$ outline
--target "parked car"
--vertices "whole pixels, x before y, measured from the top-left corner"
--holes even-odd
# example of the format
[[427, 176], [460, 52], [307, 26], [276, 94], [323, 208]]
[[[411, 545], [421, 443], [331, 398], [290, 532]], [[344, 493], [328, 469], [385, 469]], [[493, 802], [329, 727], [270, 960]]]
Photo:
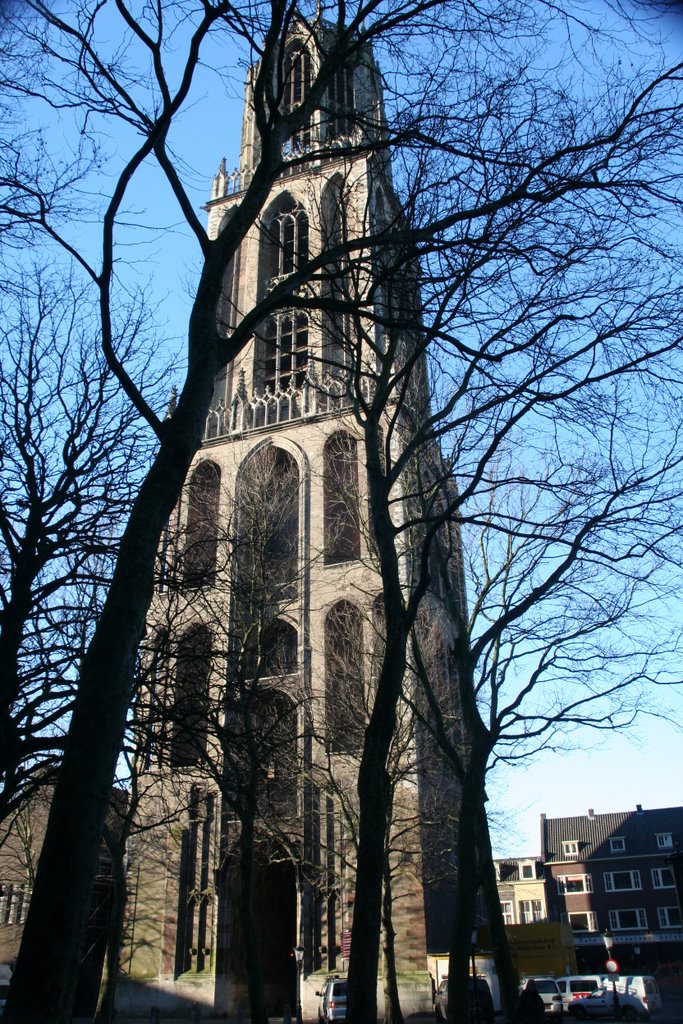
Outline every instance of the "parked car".
[[[563, 1013], [563, 1001], [561, 992], [558, 983], [554, 978], [539, 977], [533, 976], [537, 990], [542, 999], [544, 1004], [546, 1017], [554, 1019], [561, 1018]], [[525, 978], [519, 990], [523, 989], [531, 978]]]
[[639, 976], [622, 977], [614, 978], [614, 986], [610, 983], [595, 990], [589, 997], [575, 999], [569, 1004], [568, 1012], [571, 1016], [580, 1020], [601, 1018], [629, 1021], [648, 1020], [651, 1014], [655, 1014], [661, 1010], [661, 1000], [654, 978]]
[[575, 976], [563, 976], [556, 979], [562, 995], [563, 1005], [565, 1012], [568, 1010], [569, 1004], [578, 998], [583, 998], [588, 996], [598, 988], [604, 986], [606, 983], [604, 975], [577, 975]]
[[9, 991], [9, 986], [12, 974], [11, 966], [0, 963], [0, 1018], [4, 1011], [6, 999]]
[[[494, 1005], [491, 991], [487, 979], [477, 976], [476, 981], [470, 976], [468, 980], [468, 991], [469, 1017], [471, 1022], [479, 1021], [483, 1024], [494, 1024]], [[448, 979], [443, 979], [436, 994], [434, 1008], [436, 1020], [441, 1023], [447, 1021], [448, 1009]]]
[[347, 984], [346, 979], [341, 979], [338, 975], [327, 977], [321, 990], [315, 992], [320, 998], [318, 1010], [318, 1018], [319, 1024], [332, 1024], [338, 1022], [345, 1021], [346, 1017]]

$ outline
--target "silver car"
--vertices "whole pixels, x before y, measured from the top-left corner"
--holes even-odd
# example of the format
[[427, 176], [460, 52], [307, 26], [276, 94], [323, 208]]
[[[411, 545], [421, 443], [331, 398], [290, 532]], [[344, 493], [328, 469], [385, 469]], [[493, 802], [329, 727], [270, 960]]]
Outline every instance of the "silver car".
[[318, 1018], [319, 1024], [330, 1024], [345, 1021], [346, 1017], [347, 983], [345, 979], [340, 979], [337, 975], [327, 978], [321, 990], [315, 992], [320, 998], [318, 1010]]

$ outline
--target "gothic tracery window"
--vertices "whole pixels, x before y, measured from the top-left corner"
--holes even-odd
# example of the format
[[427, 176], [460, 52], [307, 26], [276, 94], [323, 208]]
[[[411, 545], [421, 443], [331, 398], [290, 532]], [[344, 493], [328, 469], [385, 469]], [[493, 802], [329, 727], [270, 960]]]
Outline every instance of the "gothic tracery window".
[[353, 126], [354, 94], [353, 69], [347, 64], [343, 64], [337, 68], [331, 77], [326, 94], [324, 114], [325, 114], [325, 134], [330, 140], [351, 135]]
[[336, 563], [354, 560], [360, 557], [359, 505], [357, 444], [355, 439], [346, 433], [338, 432], [327, 440], [324, 451], [324, 513], [325, 563]]
[[351, 753], [360, 748], [367, 717], [366, 712], [363, 667], [363, 623], [359, 609], [349, 601], [339, 601], [329, 612], [325, 621], [326, 737], [331, 751]]
[[188, 488], [188, 509], [183, 562], [183, 581], [186, 586], [195, 587], [210, 585], [214, 582], [216, 569], [218, 538], [218, 511], [220, 492], [220, 469], [214, 462], [204, 461], [197, 466], [191, 477]]
[[263, 265], [263, 276], [265, 287], [271, 287], [274, 281], [293, 272], [305, 269], [309, 254], [309, 224], [307, 212], [289, 196], [285, 194], [276, 205], [262, 227]]
[[171, 713], [171, 734], [170, 757], [172, 767], [185, 767], [197, 764], [206, 749], [208, 720], [209, 684], [212, 656], [212, 635], [205, 626], [193, 626], [180, 637], [176, 659], [175, 680]]
[[308, 364], [309, 351], [308, 340], [308, 317], [304, 312], [284, 313], [266, 320], [259, 335], [262, 346], [262, 386], [271, 392], [284, 391], [291, 385], [299, 389], [303, 386]]
[[[311, 56], [308, 50], [300, 44], [295, 43], [287, 48], [283, 61], [283, 75], [281, 109], [284, 114], [288, 115], [298, 108], [307, 96], [311, 86], [312, 68]], [[288, 141], [285, 148], [286, 152], [292, 155], [307, 148], [311, 139], [311, 126], [309, 118]]]

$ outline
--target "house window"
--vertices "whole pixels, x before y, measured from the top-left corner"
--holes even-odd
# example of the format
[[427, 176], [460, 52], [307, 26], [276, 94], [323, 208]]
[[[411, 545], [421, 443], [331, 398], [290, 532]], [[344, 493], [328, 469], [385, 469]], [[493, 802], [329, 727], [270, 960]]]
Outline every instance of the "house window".
[[654, 868], [652, 871], [652, 880], [653, 888], [658, 889], [674, 887], [674, 880], [672, 872], [670, 868]]
[[510, 925], [514, 924], [514, 916], [513, 901], [501, 901], [501, 909], [505, 925]]
[[616, 891], [641, 890], [641, 885], [640, 872], [636, 870], [628, 871], [608, 872], [604, 874], [605, 890], [609, 892]]
[[609, 922], [611, 930], [639, 930], [647, 928], [647, 918], [645, 910], [641, 908], [636, 909], [614, 910], [609, 910]]
[[357, 560], [360, 556], [360, 545], [357, 444], [354, 438], [344, 433], [336, 433], [325, 443], [324, 456], [324, 510], [325, 562], [331, 564]]
[[597, 931], [597, 924], [595, 912], [585, 911], [580, 912], [571, 912], [562, 915], [562, 919], [568, 921], [573, 931], [582, 932], [592, 932]]
[[578, 875], [562, 875], [557, 877], [558, 894], [563, 894], [584, 893], [593, 891], [591, 875], [580, 874]]
[[657, 841], [657, 845], [659, 849], [671, 849], [673, 846], [673, 840], [672, 833], [659, 833], [656, 837]]
[[564, 859], [578, 859], [579, 853], [579, 846], [578, 841], [562, 841], [562, 854]]
[[626, 848], [625, 837], [611, 837], [610, 840], [610, 853], [618, 853], [625, 852]]
[[539, 922], [544, 919], [542, 900], [526, 900], [519, 903], [520, 915], [520, 923], [525, 924]]
[[678, 907], [660, 907], [657, 909], [659, 928], [681, 928], [682, 924], [681, 913]]
[[535, 874], [533, 865], [527, 864], [523, 864], [521, 871], [521, 877], [524, 879], [531, 879], [535, 878]]
[[0, 886], [0, 925], [13, 925], [25, 923], [32, 890], [31, 884], [26, 883], [8, 883]]

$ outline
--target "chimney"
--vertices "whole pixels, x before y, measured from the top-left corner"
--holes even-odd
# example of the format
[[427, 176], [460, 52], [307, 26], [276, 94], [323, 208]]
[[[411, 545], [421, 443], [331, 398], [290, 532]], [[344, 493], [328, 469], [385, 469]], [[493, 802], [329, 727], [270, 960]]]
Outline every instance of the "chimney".
[[637, 803], [636, 808], [636, 812], [638, 815], [642, 815], [643, 813], [642, 805]]
[[593, 808], [589, 808], [588, 811], [588, 817], [590, 820], [594, 819], [595, 815], [595, 813]]

